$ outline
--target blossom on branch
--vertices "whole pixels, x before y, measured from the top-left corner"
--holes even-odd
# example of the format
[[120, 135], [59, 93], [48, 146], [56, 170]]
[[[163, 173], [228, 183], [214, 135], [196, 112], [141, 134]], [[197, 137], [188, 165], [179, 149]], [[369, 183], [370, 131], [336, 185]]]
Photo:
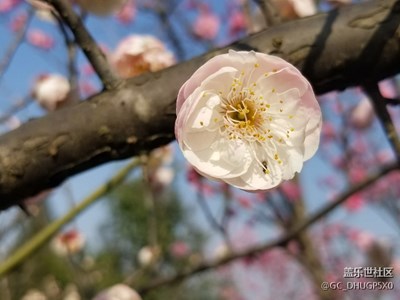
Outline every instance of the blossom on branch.
[[32, 91], [32, 95], [37, 101], [39, 105], [48, 111], [54, 111], [58, 109], [67, 105], [71, 104], [77, 100], [76, 98], [77, 96], [71, 89], [70, 83], [64, 76], [57, 74], [43, 74], [38, 76], [35, 83]]
[[159, 39], [150, 35], [130, 35], [122, 40], [117, 47], [111, 58], [111, 63], [119, 76], [126, 78], [133, 77], [148, 71], [155, 72], [170, 66], [175, 63], [174, 55], [169, 51]]
[[312, 157], [318, 148], [321, 128], [321, 111], [310, 84], [295, 67], [280, 58], [261, 53], [240, 51], [242, 52], [229, 51], [229, 54], [218, 55], [210, 60], [193, 74], [191, 78], [181, 87], [177, 100], [177, 118], [175, 126], [175, 134], [183, 154], [199, 173], [209, 178], [220, 180], [239, 188], [251, 191], [269, 189], [278, 185], [281, 181], [290, 179], [302, 169], [303, 162]]

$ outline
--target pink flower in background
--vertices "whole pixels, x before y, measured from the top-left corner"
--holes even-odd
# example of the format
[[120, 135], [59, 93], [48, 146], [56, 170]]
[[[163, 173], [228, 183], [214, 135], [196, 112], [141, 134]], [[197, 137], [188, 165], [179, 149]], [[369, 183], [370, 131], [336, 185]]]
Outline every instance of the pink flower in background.
[[111, 62], [119, 76], [126, 78], [132, 77], [148, 71], [158, 71], [174, 64], [175, 60], [174, 55], [169, 51], [166, 48], [162, 42], [156, 38], [150, 35], [130, 35], [121, 41], [112, 55]]
[[378, 83], [379, 89], [383, 97], [388, 98], [397, 98], [398, 96], [398, 94], [396, 88], [396, 84], [394, 80], [392, 79], [387, 79], [382, 81], [381, 81]]
[[175, 126], [175, 134], [180, 147], [185, 157], [199, 173], [211, 179], [219, 180], [248, 191], [265, 190], [278, 185], [281, 181], [290, 179], [302, 169], [303, 162], [312, 157], [318, 148], [321, 128], [321, 111], [310, 85], [296, 68], [280, 58], [261, 53], [229, 51], [229, 54], [218, 55], [199, 68], [181, 88], [177, 100], [177, 118]]
[[97, 295], [93, 300], [140, 300], [142, 299], [139, 294], [128, 286], [123, 284], [116, 284]]
[[22, 29], [25, 25], [27, 20], [27, 16], [25, 12], [23, 12], [13, 17], [10, 23], [10, 27], [13, 32], [16, 32]]
[[246, 30], [247, 28], [247, 21], [244, 12], [239, 10], [234, 10], [230, 15], [228, 20], [229, 24], [229, 31], [231, 35], [235, 36], [240, 33]]
[[288, 182], [284, 182], [280, 187], [285, 196], [288, 197], [289, 200], [292, 201], [300, 200], [301, 198], [301, 192], [300, 188], [298, 184], [292, 181], [286, 181]]
[[12, 10], [21, 3], [21, 0], [0, 0], [0, 13], [6, 13]]
[[202, 39], [209, 40], [213, 40], [217, 35], [219, 31], [220, 27], [220, 20], [218, 16], [213, 13], [206, 7], [202, 9], [201, 9], [199, 14], [193, 25], [193, 31], [195, 35]]
[[137, 11], [135, 1], [133, 0], [131, 0], [127, 2], [118, 13], [116, 16], [116, 17], [121, 23], [126, 24], [131, 23], [134, 19], [136, 15]]
[[72, 229], [60, 234], [52, 241], [52, 248], [54, 252], [61, 256], [65, 256], [67, 255], [74, 254], [82, 250], [85, 244], [85, 239], [83, 235], [77, 230], [76, 229]]
[[364, 97], [360, 101], [351, 113], [350, 118], [351, 125], [358, 129], [365, 129], [369, 127], [372, 123], [374, 116], [374, 110], [370, 100], [368, 98]]
[[54, 41], [52, 37], [43, 31], [38, 29], [32, 29], [28, 31], [26, 38], [29, 43], [34, 46], [40, 48], [44, 50], [48, 50], [54, 47]]
[[359, 249], [364, 251], [369, 249], [375, 242], [376, 240], [374, 236], [368, 232], [364, 231], [354, 230], [352, 230], [347, 232], [347, 236], [349, 240], [353, 242], [355, 246], [357, 246]]
[[330, 141], [336, 139], [337, 135], [336, 131], [332, 123], [328, 122], [324, 122], [322, 128], [322, 135], [325, 139]]
[[90, 13], [100, 16], [106, 16], [117, 12], [124, 5], [127, 0], [75, 0], [76, 3], [85, 10], [89, 12]]
[[38, 76], [35, 83], [33, 88], [32, 95], [36, 100], [39, 104], [42, 107], [48, 111], [53, 111], [67, 105], [72, 104], [75, 100], [69, 82], [64, 76], [57, 74], [44, 74]]
[[175, 241], [170, 247], [170, 252], [173, 256], [177, 258], [181, 258], [185, 257], [190, 253], [188, 245], [185, 242], [181, 241]]
[[346, 201], [344, 204], [345, 208], [350, 212], [355, 212], [359, 210], [363, 207], [364, 203], [364, 201], [363, 197], [361, 193], [356, 193], [348, 199]]

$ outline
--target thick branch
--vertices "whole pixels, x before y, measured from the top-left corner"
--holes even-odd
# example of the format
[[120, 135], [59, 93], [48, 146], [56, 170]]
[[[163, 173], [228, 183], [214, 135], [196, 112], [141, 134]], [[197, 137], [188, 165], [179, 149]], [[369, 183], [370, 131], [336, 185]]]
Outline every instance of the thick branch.
[[119, 88], [105, 91], [78, 105], [55, 112], [42, 118], [31, 121], [17, 129], [0, 137], [0, 209], [4, 209], [44, 189], [56, 186], [68, 177], [95, 166], [113, 160], [126, 158], [168, 143], [174, 139], [175, 101], [178, 89], [198, 67], [214, 55], [227, 52], [228, 48], [239, 50], [254, 50], [281, 56], [297, 66], [312, 83], [315, 90], [319, 94], [329, 91], [362, 84], [366, 81], [376, 81], [400, 72], [400, 45], [399, 41], [400, 23], [400, 1], [382, 0], [345, 7], [341, 10], [275, 26], [245, 39], [226, 48], [215, 51], [165, 70], [131, 79]]

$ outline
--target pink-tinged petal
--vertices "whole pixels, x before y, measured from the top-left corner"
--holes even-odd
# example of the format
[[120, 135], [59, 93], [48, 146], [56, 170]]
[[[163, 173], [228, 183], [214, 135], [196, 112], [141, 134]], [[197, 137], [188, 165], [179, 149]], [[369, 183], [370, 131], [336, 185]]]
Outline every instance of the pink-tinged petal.
[[351, 125], [358, 129], [365, 129], [369, 127], [372, 123], [375, 115], [373, 107], [370, 100], [365, 97], [361, 99], [361, 100], [352, 111], [350, 117], [350, 119]]
[[222, 181], [245, 190], [252, 191], [265, 190], [276, 186], [283, 180], [291, 179], [296, 173], [301, 171], [304, 161], [310, 158], [318, 148], [322, 122], [321, 112], [311, 86], [296, 68], [280, 58], [256, 52], [230, 51], [229, 53], [216, 56], [198, 69], [180, 89], [177, 99], [177, 118], [175, 126], [176, 137], [185, 157], [199, 173], [208, 178]]
[[219, 31], [220, 27], [220, 21], [218, 16], [210, 12], [201, 12], [195, 21], [193, 27], [193, 31], [195, 35], [202, 39], [208, 40], [212, 40], [215, 39]]
[[46, 50], [53, 48], [54, 44], [54, 39], [49, 35], [43, 31], [38, 29], [32, 29], [30, 30], [29, 30], [26, 37], [28, 42], [32, 45], [39, 48]]

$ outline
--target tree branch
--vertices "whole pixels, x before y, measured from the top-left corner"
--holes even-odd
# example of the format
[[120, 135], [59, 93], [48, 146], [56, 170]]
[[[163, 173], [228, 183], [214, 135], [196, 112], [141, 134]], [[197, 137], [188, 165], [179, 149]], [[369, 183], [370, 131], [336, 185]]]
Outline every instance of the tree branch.
[[70, 4], [65, 0], [42, 0], [52, 5], [58, 13], [61, 19], [65, 22], [72, 32], [78, 45], [79, 45], [90, 62], [103, 83], [104, 87], [108, 90], [117, 87], [122, 81], [117, 77], [114, 74], [109, 67], [108, 62], [103, 52], [86, 29], [79, 16], [75, 13]]
[[381, 94], [378, 85], [375, 83], [370, 83], [363, 86], [365, 91], [370, 97], [376, 113], [383, 127], [384, 131], [395, 154], [398, 162], [400, 162], [400, 140], [396, 130], [395, 126], [387, 108], [384, 97]]
[[390, 0], [368, 2], [344, 7], [340, 10], [278, 25], [244, 39], [226, 48], [220, 49], [156, 73], [151, 73], [127, 80], [123, 86], [94, 95], [89, 100], [28, 122], [17, 129], [0, 137], [0, 210], [16, 204], [26, 197], [37, 193], [44, 189], [55, 187], [68, 177], [108, 161], [130, 157], [166, 144], [174, 139], [175, 106], [176, 96], [180, 87], [199, 66], [215, 55], [225, 53], [230, 49], [243, 50], [253, 50], [277, 55], [296, 65], [311, 82], [317, 94], [363, 84], [366, 80], [375, 81], [394, 75], [400, 71], [400, 46], [398, 34], [400, 30], [400, 1]]
[[372, 175], [360, 183], [355, 185], [351, 188], [342, 194], [334, 201], [330, 202], [308, 217], [299, 222], [283, 236], [275, 239], [265, 244], [250, 248], [240, 252], [235, 253], [213, 262], [208, 263], [204, 263], [194, 268], [182, 272], [173, 276], [158, 279], [143, 287], [137, 289], [140, 294], [144, 294], [156, 288], [167, 285], [179, 282], [186, 278], [199, 273], [222, 266], [241, 258], [250, 257], [269, 250], [276, 247], [284, 247], [287, 243], [309, 227], [339, 206], [355, 193], [359, 192], [375, 182], [382, 177], [393, 171], [399, 169], [399, 163], [395, 163], [384, 167], [378, 172]]

